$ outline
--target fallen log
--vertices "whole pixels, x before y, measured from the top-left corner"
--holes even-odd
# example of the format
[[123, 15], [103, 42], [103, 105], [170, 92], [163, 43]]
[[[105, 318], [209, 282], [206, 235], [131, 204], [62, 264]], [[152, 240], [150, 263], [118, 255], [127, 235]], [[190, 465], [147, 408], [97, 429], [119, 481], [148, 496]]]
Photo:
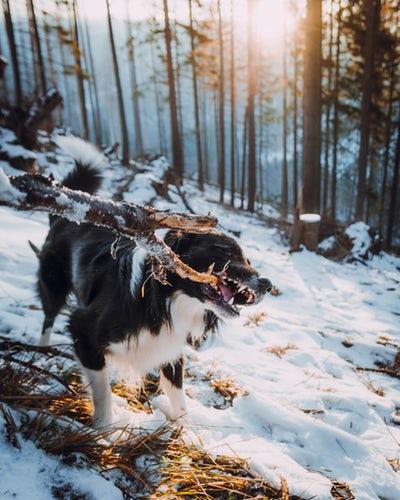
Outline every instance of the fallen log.
[[164, 228], [197, 233], [212, 232], [217, 223], [217, 219], [211, 215], [203, 216], [156, 210], [152, 207], [108, 200], [79, 191], [69, 189], [56, 182], [53, 178], [29, 174], [7, 177], [0, 168], [0, 205], [5, 205], [19, 210], [28, 211], [32, 210], [43, 211], [65, 218], [76, 223], [88, 223], [115, 231], [117, 235], [123, 235], [133, 239], [139, 246], [144, 247], [147, 251], [157, 262], [158, 273], [153, 273], [155, 277], [166, 284], [165, 271], [173, 272], [184, 278], [203, 283], [207, 283], [216, 286], [218, 279], [214, 274], [199, 273], [188, 266], [179, 259], [165, 243], [154, 234], [155, 230]]

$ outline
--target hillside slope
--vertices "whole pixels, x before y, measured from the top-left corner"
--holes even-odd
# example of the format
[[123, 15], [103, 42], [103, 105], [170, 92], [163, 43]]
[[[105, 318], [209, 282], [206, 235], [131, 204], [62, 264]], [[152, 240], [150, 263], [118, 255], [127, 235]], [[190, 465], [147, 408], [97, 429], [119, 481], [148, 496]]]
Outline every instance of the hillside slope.
[[[203, 447], [212, 454], [236, 455], [248, 459], [252, 470], [278, 488], [285, 477], [291, 494], [306, 498], [332, 498], [332, 483], [340, 490], [346, 483], [356, 499], [400, 498], [400, 400], [400, 379], [373, 369], [392, 365], [400, 344], [400, 260], [385, 254], [375, 257], [365, 265], [335, 263], [306, 251], [290, 255], [276, 230], [249, 215], [224, 210], [215, 202], [217, 194], [210, 188], [202, 195], [189, 183], [183, 188], [194, 211], [217, 214], [223, 229], [240, 233], [238, 240], [255, 267], [279, 289], [280, 295], [266, 297], [261, 304], [243, 309], [240, 318], [225, 323], [216, 336], [207, 340], [199, 350], [187, 347], [187, 391], [189, 412], [185, 440]], [[22, 214], [0, 207], [0, 335], [6, 338], [37, 344], [43, 315], [34, 291], [36, 258], [27, 244], [28, 239], [41, 246], [47, 231], [47, 217], [42, 214]], [[112, 476], [106, 477], [91, 468], [74, 468], [39, 450], [27, 435], [19, 439], [19, 447], [12, 446], [7, 437], [7, 418], [0, 414], [0, 494], [4, 497], [54, 498], [58, 489], [73, 484], [74, 490], [89, 498], [121, 498], [122, 493]], [[151, 398], [152, 413], [131, 411], [120, 397], [114, 395], [114, 419], [120, 423], [153, 430], [167, 421], [168, 405], [165, 396], [157, 394]], [[143, 202], [157, 197], [149, 181], [164, 169], [165, 163], [158, 159], [148, 173], [138, 173], [123, 195], [127, 201]], [[68, 349], [69, 339], [65, 329], [66, 313], [57, 320], [53, 342], [61, 349]], [[109, 195], [124, 172], [117, 166], [109, 170], [102, 194]], [[173, 187], [169, 192], [172, 202], [157, 198], [155, 204], [160, 208], [185, 209]], [[72, 162], [58, 153], [59, 171], [67, 171]], [[21, 415], [10, 410], [17, 422]]]

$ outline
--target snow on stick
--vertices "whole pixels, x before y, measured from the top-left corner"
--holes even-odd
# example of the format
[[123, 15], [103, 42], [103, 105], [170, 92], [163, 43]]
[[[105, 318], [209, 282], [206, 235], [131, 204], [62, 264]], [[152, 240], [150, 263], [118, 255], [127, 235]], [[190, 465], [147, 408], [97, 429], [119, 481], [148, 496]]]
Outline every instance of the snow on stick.
[[184, 278], [194, 281], [216, 285], [217, 277], [211, 274], [203, 274], [195, 271], [181, 261], [166, 244], [153, 234], [156, 229], [165, 228], [190, 232], [211, 232], [217, 223], [217, 219], [210, 215], [206, 216], [160, 211], [148, 206], [137, 205], [125, 202], [116, 202], [66, 188], [49, 177], [28, 174], [8, 177], [0, 168], [0, 205], [6, 205], [19, 210], [32, 210], [45, 211], [60, 216], [77, 223], [88, 223], [111, 230], [134, 239], [140, 246], [145, 247], [148, 253], [155, 258], [161, 269], [173, 272]]

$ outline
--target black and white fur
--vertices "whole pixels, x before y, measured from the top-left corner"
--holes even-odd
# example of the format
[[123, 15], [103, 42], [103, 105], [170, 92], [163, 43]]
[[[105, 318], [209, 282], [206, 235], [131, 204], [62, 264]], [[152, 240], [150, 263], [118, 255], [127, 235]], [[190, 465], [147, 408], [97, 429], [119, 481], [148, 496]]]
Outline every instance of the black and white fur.
[[[111, 392], [107, 370], [108, 364], [125, 365], [142, 377], [154, 368], [160, 368], [160, 379], [162, 388], [169, 398], [172, 407], [171, 418], [176, 419], [186, 412], [185, 395], [183, 388], [183, 348], [189, 338], [198, 339], [217, 325], [220, 318], [239, 313], [235, 304], [255, 303], [270, 289], [270, 281], [260, 278], [235, 241], [224, 234], [179, 234], [170, 230], [163, 239], [182, 260], [200, 272], [207, 271], [213, 263], [215, 274], [227, 269], [220, 286], [216, 289], [181, 278], [174, 274], [167, 275], [169, 285], [164, 285], [152, 277], [152, 264], [146, 252], [131, 240], [123, 238], [119, 242], [115, 259], [111, 255], [110, 248], [115, 239], [113, 232], [85, 224], [77, 225], [59, 217], [51, 216], [49, 233], [39, 255], [38, 289], [45, 316], [42, 331], [41, 345], [49, 345], [52, 328], [56, 317], [65, 303], [68, 295], [73, 292], [77, 299], [77, 306], [70, 316], [69, 329], [73, 339], [75, 351], [92, 390], [94, 406], [94, 426], [101, 427], [112, 424]], [[68, 138], [57, 141], [76, 159], [76, 168], [62, 181], [65, 186], [93, 193], [100, 187], [101, 177], [98, 168], [105, 159], [93, 147], [76, 138]]]

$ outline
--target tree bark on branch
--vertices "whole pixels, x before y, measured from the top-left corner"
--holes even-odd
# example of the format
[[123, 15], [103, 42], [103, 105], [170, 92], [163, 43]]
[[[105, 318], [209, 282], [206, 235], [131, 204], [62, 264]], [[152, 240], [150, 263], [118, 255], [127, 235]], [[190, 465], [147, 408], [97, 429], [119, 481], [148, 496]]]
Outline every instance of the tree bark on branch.
[[12, 207], [18, 210], [28, 211], [32, 210], [43, 211], [60, 216], [76, 223], [88, 223], [114, 231], [118, 234], [131, 238], [140, 246], [146, 249], [150, 256], [156, 260], [158, 268], [154, 277], [165, 283], [165, 271], [174, 272], [183, 278], [202, 283], [207, 283], [215, 286], [219, 279], [213, 274], [199, 273], [188, 266], [179, 259], [165, 243], [154, 234], [154, 230], [164, 228], [197, 233], [211, 232], [217, 223], [217, 219], [210, 215], [206, 216], [160, 211], [148, 206], [137, 205], [124, 202], [119, 203], [82, 192], [69, 189], [57, 183], [50, 177], [27, 174], [20, 176], [7, 177], [0, 168], [0, 204]]

